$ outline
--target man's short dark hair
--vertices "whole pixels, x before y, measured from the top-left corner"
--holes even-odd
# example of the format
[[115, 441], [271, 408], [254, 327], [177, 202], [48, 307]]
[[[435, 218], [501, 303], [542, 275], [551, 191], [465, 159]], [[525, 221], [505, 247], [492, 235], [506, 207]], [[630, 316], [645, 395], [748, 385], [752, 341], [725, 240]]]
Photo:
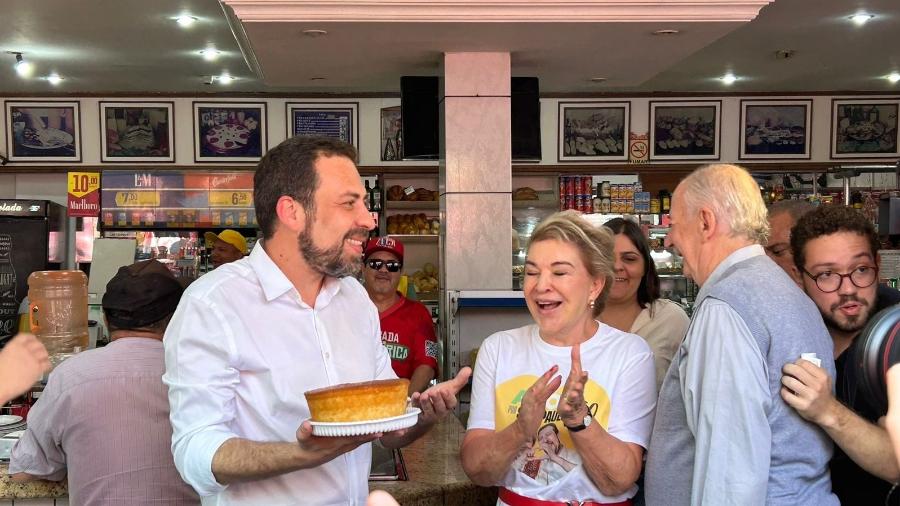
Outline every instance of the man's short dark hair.
[[288, 195], [302, 205], [309, 219], [315, 212], [314, 194], [318, 186], [318, 176], [314, 164], [319, 157], [344, 156], [355, 163], [357, 159], [357, 151], [352, 145], [336, 139], [326, 137], [296, 136], [286, 140], [267, 152], [258, 165], [254, 178], [254, 202], [257, 222], [265, 238], [269, 238], [274, 234], [277, 215], [276, 206], [280, 197]]
[[786, 213], [790, 215], [794, 223], [798, 222], [800, 218], [816, 209], [815, 205], [806, 200], [796, 199], [789, 199], [775, 202], [768, 206], [768, 214], [770, 218], [779, 214]]
[[807, 243], [822, 236], [826, 236], [841, 232], [857, 233], [868, 240], [873, 260], [876, 256], [880, 243], [874, 224], [860, 212], [844, 205], [822, 205], [802, 217], [791, 231], [791, 247], [795, 263], [798, 269], [803, 270], [805, 265], [805, 247]]

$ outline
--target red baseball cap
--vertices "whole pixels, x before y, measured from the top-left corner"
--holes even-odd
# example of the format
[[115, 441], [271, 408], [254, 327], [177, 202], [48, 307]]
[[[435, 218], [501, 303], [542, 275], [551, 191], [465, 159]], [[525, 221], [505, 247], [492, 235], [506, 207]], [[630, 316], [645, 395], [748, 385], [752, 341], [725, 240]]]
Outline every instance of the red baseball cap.
[[386, 251], [395, 254], [402, 263], [404, 254], [404, 246], [398, 239], [387, 236], [372, 238], [366, 244], [363, 257], [365, 260], [373, 253], [380, 251]]

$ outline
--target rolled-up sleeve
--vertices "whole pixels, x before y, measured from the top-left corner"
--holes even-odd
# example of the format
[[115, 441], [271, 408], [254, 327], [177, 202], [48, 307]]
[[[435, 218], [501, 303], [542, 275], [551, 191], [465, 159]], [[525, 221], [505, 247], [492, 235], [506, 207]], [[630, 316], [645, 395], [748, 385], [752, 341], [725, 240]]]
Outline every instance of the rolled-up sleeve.
[[226, 440], [238, 437], [227, 427], [234, 417], [235, 389], [239, 382], [239, 373], [235, 365], [236, 355], [232, 330], [221, 322], [229, 321], [215, 306], [195, 296], [185, 294], [167, 329], [164, 340], [166, 371], [162, 379], [168, 387], [171, 421], [173, 429], [172, 450], [176, 466], [184, 481], [189, 484], [202, 496], [215, 495], [227, 487], [217, 482], [212, 471], [212, 459], [219, 448]]
[[69, 408], [68, 397], [61, 394], [60, 373], [54, 372], [50, 377], [47, 385], [38, 401], [29, 412], [28, 427], [11, 452], [8, 474], [24, 473], [52, 481], [61, 481], [67, 474], [66, 454], [62, 444], [62, 432]]
[[683, 362], [682, 386], [688, 425], [696, 439], [695, 462], [692, 486], [692, 504], [741, 505], [765, 505], [771, 452], [771, 430], [767, 417], [771, 404], [766, 363], [756, 341], [739, 315], [727, 303], [707, 298], [695, 314], [689, 335], [691, 359]]

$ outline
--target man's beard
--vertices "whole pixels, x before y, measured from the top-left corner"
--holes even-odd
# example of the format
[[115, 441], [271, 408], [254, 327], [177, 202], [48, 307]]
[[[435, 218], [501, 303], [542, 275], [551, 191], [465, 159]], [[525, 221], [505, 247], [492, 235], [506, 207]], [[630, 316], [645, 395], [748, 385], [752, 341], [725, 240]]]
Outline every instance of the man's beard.
[[354, 256], [348, 259], [344, 257], [343, 247], [346, 240], [350, 238], [359, 237], [364, 241], [368, 233], [368, 229], [362, 228], [353, 229], [347, 233], [337, 245], [326, 249], [319, 248], [314, 245], [312, 237], [313, 231], [312, 219], [308, 219], [304, 230], [298, 234], [299, 249], [303, 258], [309, 267], [321, 274], [332, 277], [359, 276], [362, 268], [362, 256]]
[[[867, 301], [856, 296], [841, 296], [840, 300], [831, 306], [830, 310], [827, 314], [823, 313], [822, 316], [826, 327], [848, 333], [860, 331], [867, 323], [871, 314], [871, 310], [878, 301], [874, 299], [871, 304]], [[858, 302], [861, 306], [859, 314], [854, 316], [847, 316], [843, 318], [843, 322], [838, 320], [834, 315], [839, 314], [839, 307], [849, 302]]]

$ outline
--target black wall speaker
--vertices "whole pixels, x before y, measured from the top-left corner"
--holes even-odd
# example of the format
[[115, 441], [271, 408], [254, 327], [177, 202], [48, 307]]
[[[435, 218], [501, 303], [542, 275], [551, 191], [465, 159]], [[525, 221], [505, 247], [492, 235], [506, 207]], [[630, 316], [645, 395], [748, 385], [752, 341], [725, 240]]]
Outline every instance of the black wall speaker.
[[402, 76], [401, 81], [401, 91], [402, 147], [403, 159], [414, 160], [437, 160], [439, 155], [439, 101], [438, 90], [439, 84], [438, 77], [426, 76]]
[[513, 77], [511, 81], [511, 122], [512, 160], [539, 161], [541, 157], [540, 109], [538, 77]]

